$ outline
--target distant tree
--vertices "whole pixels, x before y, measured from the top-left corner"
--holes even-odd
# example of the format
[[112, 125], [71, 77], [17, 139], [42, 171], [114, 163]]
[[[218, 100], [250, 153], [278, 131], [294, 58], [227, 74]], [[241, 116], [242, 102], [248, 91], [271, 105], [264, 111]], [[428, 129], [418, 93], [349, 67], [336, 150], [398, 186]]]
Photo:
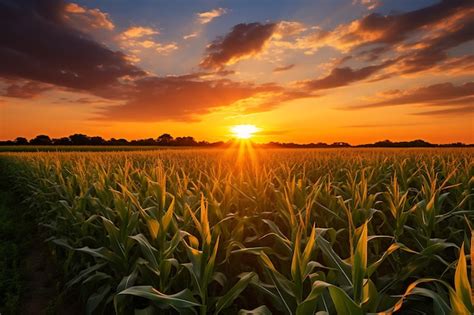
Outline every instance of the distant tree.
[[167, 145], [171, 145], [174, 139], [170, 134], [166, 133], [164, 134], [163, 134], [157, 138], [157, 143], [158, 145], [162, 145], [166, 146]]
[[35, 145], [51, 145], [52, 143], [52, 141], [49, 136], [45, 135], [39, 135], [35, 137], [36, 138], [30, 140], [30, 144]]
[[86, 145], [90, 144], [90, 139], [87, 135], [81, 134], [73, 134], [75, 135], [70, 135], [69, 137], [73, 145]]
[[157, 141], [154, 140], [156, 139], [150, 138], [146, 139], [133, 140], [129, 143], [132, 145], [147, 146], [157, 145]]
[[99, 136], [94, 136], [89, 138], [89, 144], [92, 145], [104, 145], [106, 144], [106, 140]]
[[197, 143], [193, 137], [187, 136], [185, 137], [179, 137], [175, 138], [175, 145], [180, 146], [196, 146], [197, 144]]
[[127, 140], [122, 138], [120, 139], [111, 138], [108, 142], [107, 140], [107, 144], [114, 145], [126, 145], [130, 143]]
[[15, 140], [15, 144], [18, 145], [26, 145], [28, 144], [28, 140], [26, 138], [22, 137], [17, 137]]
[[52, 140], [54, 145], [71, 145], [72, 143], [69, 137], [63, 137], [61, 138], [57, 138]]

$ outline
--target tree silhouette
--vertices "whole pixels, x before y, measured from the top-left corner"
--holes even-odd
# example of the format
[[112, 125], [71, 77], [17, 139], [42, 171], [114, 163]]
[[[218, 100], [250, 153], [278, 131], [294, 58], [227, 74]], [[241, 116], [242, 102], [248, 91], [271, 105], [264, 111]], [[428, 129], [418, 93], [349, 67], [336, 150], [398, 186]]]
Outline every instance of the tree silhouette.
[[170, 134], [166, 133], [158, 137], [157, 140], [158, 145], [171, 145], [174, 139]]
[[69, 137], [73, 145], [86, 145], [90, 144], [90, 140], [88, 136], [83, 134], [73, 134], [75, 135], [70, 135]]
[[61, 137], [63, 138], [59, 138], [53, 139], [53, 144], [56, 145], [71, 145], [72, 143], [69, 137]]
[[15, 140], [15, 144], [18, 145], [26, 145], [28, 144], [28, 140], [26, 138], [22, 137], [17, 137]]
[[185, 137], [177, 137], [174, 142], [176, 146], [193, 146], [197, 145], [197, 143], [193, 137], [187, 136]]
[[99, 136], [94, 136], [89, 138], [89, 144], [92, 145], [104, 145], [106, 144], [106, 140]]
[[51, 145], [52, 143], [52, 142], [49, 136], [45, 135], [39, 135], [35, 137], [36, 138], [30, 140], [30, 144], [37, 145]]

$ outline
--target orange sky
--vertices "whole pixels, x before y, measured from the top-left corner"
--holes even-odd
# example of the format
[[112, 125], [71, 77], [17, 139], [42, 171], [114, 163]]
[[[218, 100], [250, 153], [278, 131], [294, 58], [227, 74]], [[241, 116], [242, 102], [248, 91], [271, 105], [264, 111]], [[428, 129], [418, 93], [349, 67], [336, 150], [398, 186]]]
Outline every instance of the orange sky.
[[[266, 10], [260, 4], [246, 5], [231, 2], [181, 7], [139, 4], [133, 10], [124, 4], [111, 5], [105, 1], [98, 1], [93, 8], [89, 2], [66, 3], [58, 0], [46, 0], [51, 6], [30, 8], [28, 2], [16, 7], [0, 8], [10, 10], [11, 20], [5, 21], [0, 36], [5, 39], [0, 48], [0, 140], [13, 139], [19, 136], [31, 138], [39, 134], [60, 137], [76, 133], [128, 139], [155, 138], [165, 132], [177, 136], [192, 136], [199, 140], [225, 140], [231, 137], [230, 127], [237, 124], [254, 124], [262, 130], [254, 136], [256, 142], [330, 142], [341, 141], [357, 144], [389, 139], [394, 141], [420, 139], [436, 143], [461, 142], [474, 143], [474, 5], [472, 1], [415, 1], [403, 5], [380, 1], [336, 1], [329, 5], [323, 1], [310, 4], [276, 1], [275, 8]], [[145, 14], [147, 9], [158, 14]], [[15, 19], [15, 14], [27, 18]], [[14, 38], [24, 39], [20, 44]], [[42, 29], [41, 36], [34, 32]]]

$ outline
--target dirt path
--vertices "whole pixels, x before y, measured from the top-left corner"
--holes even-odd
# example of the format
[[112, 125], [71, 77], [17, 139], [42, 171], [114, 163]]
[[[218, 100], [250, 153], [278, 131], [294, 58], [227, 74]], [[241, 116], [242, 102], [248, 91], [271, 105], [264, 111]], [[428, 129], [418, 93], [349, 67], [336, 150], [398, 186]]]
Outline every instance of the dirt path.
[[40, 237], [38, 232], [32, 238], [28, 253], [25, 258], [24, 267], [25, 286], [22, 298], [21, 314], [41, 315], [42, 314], [75, 315], [84, 314], [84, 312], [78, 296], [74, 296], [74, 292], [66, 292], [63, 290], [64, 282], [57, 268], [59, 267], [51, 254], [47, 244]]
[[72, 292], [64, 292], [63, 288], [64, 282], [48, 246], [43, 240], [33, 219], [29, 216], [25, 216], [25, 212], [15, 196], [5, 185], [0, 176], [0, 314], [5, 315], [15, 314], [36, 315], [63, 314], [67, 315], [84, 314], [79, 297]]
[[21, 306], [22, 314], [47, 314], [55, 310], [47, 310], [50, 306], [51, 300], [55, 298], [57, 291], [55, 286], [56, 282], [54, 278], [55, 271], [51, 259], [47, 254], [47, 248], [41, 240], [32, 240], [29, 252], [24, 261], [24, 269], [25, 285], [22, 297], [23, 302]]

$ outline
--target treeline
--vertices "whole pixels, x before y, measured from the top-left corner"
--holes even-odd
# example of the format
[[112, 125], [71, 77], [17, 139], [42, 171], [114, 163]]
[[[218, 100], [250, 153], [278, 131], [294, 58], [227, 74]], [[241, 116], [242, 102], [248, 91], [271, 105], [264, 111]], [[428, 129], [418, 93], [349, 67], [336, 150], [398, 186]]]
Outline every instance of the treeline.
[[465, 144], [460, 142], [445, 144], [434, 144], [418, 139], [419, 140], [408, 141], [394, 142], [387, 140], [376, 142], [372, 144], [364, 144], [356, 146], [358, 147], [391, 147], [395, 148], [412, 147], [470, 147], [474, 146], [473, 144]]
[[120, 139], [112, 138], [107, 140], [99, 136], [89, 136], [82, 134], [75, 134], [67, 137], [55, 138], [51, 138], [46, 135], [39, 135], [29, 140], [23, 137], [17, 137], [15, 140], [1, 141], [0, 145], [57, 145], [66, 146], [70, 145], [79, 146], [130, 146], [210, 146], [220, 146], [225, 144], [221, 141], [217, 142], [197, 141], [192, 137], [188, 136], [175, 138], [168, 134], [163, 134], [157, 138], [151, 138], [134, 140], [128, 141], [127, 139], [119, 138]]
[[375, 147], [384, 148], [389, 148], [430, 147], [473, 147], [474, 144], [465, 144], [460, 142], [445, 144], [433, 144], [419, 139], [417, 140], [409, 141], [393, 142], [389, 140], [380, 141], [370, 144], [352, 145], [348, 143], [344, 142], [335, 142], [331, 144], [323, 143], [324, 142], [303, 144], [287, 143], [272, 142], [265, 144], [260, 145], [264, 147], [295, 148], [345, 148], [349, 147], [356, 148], [377, 148]]
[[[214, 142], [202, 141], [197, 141], [191, 136], [178, 137], [174, 138], [171, 134], [166, 133], [156, 138], [152, 138], [133, 140], [111, 138], [107, 140], [99, 136], [89, 136], [82, 134], [75, 134], [67, 137], [55, 138], [51, 138], [46, 135], [39, 135], [29, 140], [23, 137], [18, 137], [14, 140], [0, 141], [0, 145], [59, 145], [66, 146], [70, 145], [81, 146], [178, 146], [201, 147], [223, 147], [232, 145], [235, 140]], [[357, 147], [361, 148], [366, 147], [404, 148], [405, 147], [473, 147], [474, 144], [466, 144], [459, 142], [447, 144], [434, 144], [421, 140], [394, 142], [388, 140], [384, 140], [369, 144], [356, 145], [354, 146], [345, 142], [336, 142], [329, 144], [321, 142], [304, 144], [290, 143], [271, 142], [263, 144], [254, 144], [255, 146], [265, 148], [342, 148]]]

